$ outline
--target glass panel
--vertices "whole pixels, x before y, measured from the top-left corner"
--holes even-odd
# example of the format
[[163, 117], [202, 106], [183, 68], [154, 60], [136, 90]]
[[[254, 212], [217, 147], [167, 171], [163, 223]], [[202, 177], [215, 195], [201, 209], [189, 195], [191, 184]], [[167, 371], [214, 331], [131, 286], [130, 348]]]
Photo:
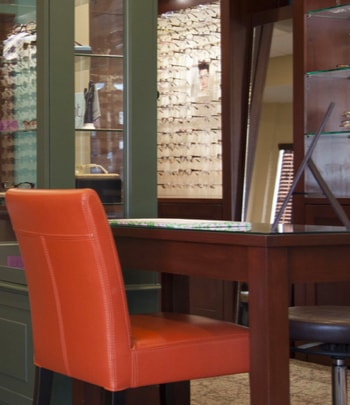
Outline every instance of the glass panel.
[[36, 104], [36, 67], [37, 63], [36, 52], [36, 0], [21, 1], [19, 5], [14, 1], [0, 1], [0, 34], [1, 38], [0, 55], [0, 84], [1, 88], [0, 97], [1, 108], [0, 115], [0, 176], [1, 192], [9, 187], [23, 182], [36, 183], [36, 129], [37, 125]]
[[75, 0], [75, 113], [76, 145], [75, 162], [77, 187], [90, 187], [97, 191], [109, 215], [118, 217], [123, 216], [122, 204], [123, 200], [123, 158], [124, 136], [124, 119], [123, 96], [124, 87], [123, 70], [123, 13], [122, 0], [102, 0], [98, 2], [86, 0]]
[[[319, 139], [312, 156], [313, 160], [321, 174], [333, 193], [337, 197], [348, 197], [350, 193], [349, 173], [350, 169], [350, 133], [337, 134], [336, 133], [329, 135], [322, 135]], [[321, 189], [309, 169], [306, 169], [305, 174], [306, 192], [311, 196], [310, 194], [315, 194], [323, 197]], [[305, 150], [307, 150], [312, 142], [313, 136], [305, 136]]]
[[350, 113], [350, 94], [346, 90], [349, 84], [350, 68], [342, 69], [336, 69], [329, 71], [320, 71], [306, 75], [305, 84], [306, 116], [306, 125], [305, 132], [309, 134], [317, 131], [321, 123], [328, 106], [331, 101], [336, 101], [334, 109], [324, 129], [324, 132], [340, 132], [349, 131], [350, 123], [349, 119]]

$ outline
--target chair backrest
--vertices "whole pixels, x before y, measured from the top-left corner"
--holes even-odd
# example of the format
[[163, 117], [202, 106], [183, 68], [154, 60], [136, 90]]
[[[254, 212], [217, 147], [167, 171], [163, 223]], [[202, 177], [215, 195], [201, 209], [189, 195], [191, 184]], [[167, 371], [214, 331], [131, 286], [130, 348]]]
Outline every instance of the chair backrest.
[[37, 366], [46, 368], [96, 385], [113, 387], [117, 390], [129, 386], [131, 355], [130, 321], [120, 265], [115, 244], [104, 209], [95, 191], [89, 189], [69, 190], [30, 190], [12, 189], [6, 192], [6, 203], [10, 217], [18, 242], [24, 265], [28, 286], [33, 330], [34, 350], [34, 361]]

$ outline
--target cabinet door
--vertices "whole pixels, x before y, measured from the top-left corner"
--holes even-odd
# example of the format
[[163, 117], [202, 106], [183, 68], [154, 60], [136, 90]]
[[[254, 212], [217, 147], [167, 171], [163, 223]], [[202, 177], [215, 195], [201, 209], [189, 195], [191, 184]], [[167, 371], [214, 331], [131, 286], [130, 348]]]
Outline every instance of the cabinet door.
[[117, 0], [111, 1], [105, 0], [97, 2], [86, 0], [82, 1], [76, 0], [75, 5], [75, 149], [75, 174], [77, 187], [87, 187], [95, 189], [99, 195], [110, 217], [123, 217], [123, 184], [124, 158], [123, 154], [124, 144], [124, 64], [123, 60], [124, 48], [124, 37], [123, 0]]
[[[145, 217], [156, 216], [157, 205], [156, 174], [157, 157], [156, 138], [157, 74], [156, 68], [157, 58], [157, 2], [153, 0], [142, 2], [138, 0], [105, 0], [101, 1], [77, 0], [75, 4], [75, 28], [76, 33], [75, 54], [75, 90], [82, 103], [77, 102], [75, 106], [86, 104], [86, 98], [82, 95], [92, 81], [95, 96], [92, 104], [95, 108], [90, 129], [88, 123], [76, 124], [76, 152], [75, 157], [76, 181], [82, 180], [79, 185], [92, 184], [100, 194], [109, 217]], [[80, 114], [85, 111], [85, 106], [79, 108]], [[99, 109], [95, 107], [98, 99]]]
[[16, 242], [0, 242], [0, 356], [1, 360], [0, 365], [0, 403], [11, 405], [30, 405], [32, 402], [32, 396], [34, 380], [34, 373], [31, 324], [28, 297], [23, 266], [20, 256], [18, 246]]

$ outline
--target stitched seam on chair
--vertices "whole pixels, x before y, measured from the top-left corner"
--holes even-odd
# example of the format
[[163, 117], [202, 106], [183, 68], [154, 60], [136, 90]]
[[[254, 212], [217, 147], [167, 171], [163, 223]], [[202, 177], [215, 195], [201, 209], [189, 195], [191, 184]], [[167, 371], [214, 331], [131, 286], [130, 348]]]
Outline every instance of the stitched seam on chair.
[[57, 288], [56, 280], [54, 276], [54, 272], [52, 268], [52, 265], [48, 251], [46, 241], [46, 237], [40, 236], [41, 242], [42, 240], [43, 249], [48, 265], [48, 269], [50, 276], [53, 291], [54, 295], [54, 300], [56, 307], [56, 311], [58, 319], [60, 339], [63, 361], [68, 374], [70, 374], [70, 370], [67, 351], [67, 348], [65, 344], [65, 336], [64, 323], [62, 319], [62, 315], [59, 294]]
[[[93, 215], [90, 211], [90, 207], [87, 200], [89, 197], [82, 197], [82, 208], [86, 213], [85, 217], [87, 221], [88, 228], [92, 230], [91, 234], [96, 236], [97, 232], [93, 218]], [[107, 349], [109, 353], [116, 353], [115, 344], [115, 337], [117, 336], [117, 332], [114, 327], [113, 333], [108, 333]], [[113, 381], [117, 380], [117, 372], [118, 366], [116, 358], [112, 358], [108, 355], [109, 369], [113, 375]], [[99, 258], [98, 262], [101, 261], [106, 266], [105, 260], [103, 255], [98, 244], [93, 246], [98, 246], [94, 251], [98, 258]], [[107, 325], [115, 325], [111, 318], [109, 311], [105, 311], [108, 315]], [[130, 322], [127, 318], [124, 323], [129, 326], [128, 334], [129, 336], [129, 342], [131, 342], [130, 333]], [[100, 282], [105, 287], [105, 279], [101, 277], [102, 272], [98, 272], [99, 276]], [[108, 301], [112, 298], [110, 297], [107, 301], [107, 297], [104, 296], [104, 304], [107, 309], [108, 305]], [[122, 309], [124, 314], [128, 313], [128, 309], [126, 306], [126, 302], [124, 302], [125, 307]], [[115, 245], [111, 244], [110, 249], [116, 249]], [[110, 242], [112, 238], [108, 238]], [[122, 288], [121, 284], [118, 288]], [[109, 336], [113, 336], [112, 340]]]
[[137, 373], [136, 371], [139, 370], [137, 358], [137, 352], [136, 350], [132, 348], [132, 354], [131, 352], [132, 358], [132, 386], [138, 386], [138, 379], [136, 378], [138, 374]]
[[[45, 233], [46, 237], [49, 238], [58, 238], [64, 240], [74, 240], [78, 239], [78, 238], [82, 240], [87, 239], [87, 240], [91, 239], [93, 235], [91, 234], [75, 234], [67, 236], [67, 235], [59, 233], [55, 233], [49, 234], [51, 233]], [[16, 231], [25, 236], [38, 236], [38, 232], [34, 232], [21, 230]]]
[[[87, 222], [88, 228], [92, 230], [91, 235], [97, 234], [97, 230], [95, 226], [94, 222], [91, 218], [92, 214], [89, 209], [89, 205], [86, 197], [84, 195], [82, 198], [82, 208], [85, 213], [84, 217], [85, 217]], [[112, 352], [110, 350], [112, 347], [112, 342], [109, 338], [111, 334], [109, 333], [107, 334], [108, 338], [107, 342], [108, 348], [107, 347], [108, 353]], [[99, 257], [99, 259], [103, 260], [103, 256], [99, 250], [97, 253], [96, 244], [94, 244], [94, 254]], [[108, 368], [110, 371], [113, 370], [113, 360], [112, 362], [109, 355], [108, 358]], [[104, 311], [106, 317], [108, 317], [107, 321], [107, 325], [111, 325], [111, 321], [109, 311]], [[99, 277], [100, 283], [102, 285], [106, 284], [104, 280], [101, 276], [101, 272], [99, 270], [97, 273]], [[107, 308], [108, 306], [107, 300], [105, 296], [103, 296], [104, 307]], [[113, 335], [117, 334], [113, 330]], [[115, 351], [112, 349], [114, 354]], [[113, 379], [115, 379], [115, 375]], [[99, 262], [99, 260], [96, 261]], [[102, 289], [105, 290], [105, 288]]]
[[[138, 376], [136, 370], [139, 370], [138, 359], [142, 353], [143, 349], [140, 349], [132, 348], [132, 362], [133, 366], [132, 383], [134, 387], [136, 387], [140, 384], [137, 378]], [[169, 352], [170, 347], [167, 345], [162, 347], [158, 346], [151, 349], [144, 348], [146, 349], [143, 350], [150, 352]], [[224, 343], [228, 340], [224, 338], [219, 340], [215, 338], [215, 342], [210, 342], [209, 340], [204, 344], [214, 344], [216, 345], [220, 343], [220, 341]], [[199, 339], [196, 341], [192, 341], [191, 343], [187, 344], [187, 348], [192, 348], [190, 347], [197, 348], [198, 346], [198, 341], [202, 341], [203, 340]], [[178, 350], [177, 346], [180, 346], [180, 344], [173, 344], [170, 346], [173, 346], [175, 350]], [[244, 345], [244, 342], [239, 343], [243, 345]]]
[[[223, 337], [219, 339], [215, 338], [205, 338], [191, 339], [191, 343], [187, 343], [186, 339], [176, 342], [172, 342], [165, 344], [161, 345], [161, 344], [153, 346], [143, 346], [135, 348], [135, 352], [151, 351], [169, 350], [169, 347], [173, 347], [175, 349], [185, 344], [187, 348], [188, 347], [192, 346], [196, 347], [200, 343], [208, 345], [211, 344], [218, 344], [219, 342], [223, 342], [232, 341], [232, 336], [226, 336], [228, 337]], [[241, 339], [245, 339], [245, 334], [237, 336], [237, 340]]]

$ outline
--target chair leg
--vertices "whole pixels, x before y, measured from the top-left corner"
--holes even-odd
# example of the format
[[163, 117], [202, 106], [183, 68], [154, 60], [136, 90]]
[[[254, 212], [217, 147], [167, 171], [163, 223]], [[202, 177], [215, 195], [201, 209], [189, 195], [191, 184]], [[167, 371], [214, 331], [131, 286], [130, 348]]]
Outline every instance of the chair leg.
[[165, 384], [160, 384], [159, 387], [159, 391], [160, 405], [173, 405], [174, 401], [173, 399], [174, 397], [174, 384], [172, 383], [167, 383]]
[[332, 393], [333, 405], [347, 405], [347, 367], [344, 359], [340, 359], [334, 358], [332, 364]]
[[174, 405], [180, 403], [190, 403], [190, 381], [182, 381], [180, 382], [176, 382], [161, 384], [159, 386], [160, 405]]
[[50, 403], [52, 390], [53, 376], [53, 372], [44, 368], [36, 367], [35, 370], [35, 381], [34, 386], [33, 405], [49, 405]]
[[104, 391], [104, 404], [107, 405], [125, 405], [126, 403], [126, 391], [120, 391], [112, 392], [105, 390]]

